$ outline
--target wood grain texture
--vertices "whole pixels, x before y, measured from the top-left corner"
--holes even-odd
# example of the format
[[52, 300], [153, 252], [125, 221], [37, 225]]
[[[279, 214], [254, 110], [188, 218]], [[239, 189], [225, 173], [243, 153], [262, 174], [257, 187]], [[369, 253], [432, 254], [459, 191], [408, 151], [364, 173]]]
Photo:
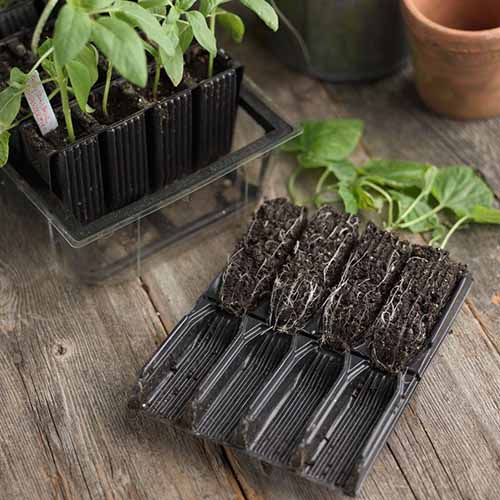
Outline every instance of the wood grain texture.
[[[0, 241], [0, 418], [0, 498], [13, 499], [172, 499], [331, 500], [343, 497], [272, 468], [265, 468], [239, 453], [207, 444], [126, 411], [126, 402], [137, 372], [226, 262], [228, 253], [243, 230], [244, 220], [236, 218], [219, 233], [210, 233], [157, 256], [138, 279], [120, 285], [86, 288], [68, 284], [53, 266], [46, 244], [46, 228], [7, 186], [0, 185], [1, 230]], [[489, 227], [479, 227], [456, 234], [449, 247], [455, 257], [469, 264], [475, 278], [475, 287], [455, 326], [454, 332], [443, 346], [365, 484], [360, 497], [367, 500], [434, 499], [496, 499], [500, 490], [500, 345], [500, 230]], [[388, 80], [370, 84], [328, 86], [288, 70], [250, 39], [245, 46], [234, 48], [253, 79], [271, 96], [275, 106], [292, 121], [335, 116], [361, 117], [366, 123], [366, 135], [357, 156], [362, 160], [369, 156], [424, 160], [439, 164], [467, 163], [478, 167], [500, 196], [498, 120], [465, 124], [442, 119], [423, 111], [412, 89], [410, 69]], [[264, 190], [268, 197], [286, 194], [285, 181], [293, 166], [288, 159], [277, 157]], [[245, 141], [253, 132], [248, 126], [241, 126], [237, 141]]]

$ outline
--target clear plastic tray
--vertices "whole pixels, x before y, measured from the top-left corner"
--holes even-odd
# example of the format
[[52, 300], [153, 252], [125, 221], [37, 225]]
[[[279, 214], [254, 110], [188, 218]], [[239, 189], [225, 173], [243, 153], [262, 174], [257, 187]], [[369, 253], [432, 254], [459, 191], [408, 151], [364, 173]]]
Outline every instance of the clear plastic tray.
[[287, 123], [272, 107], [256, 86], [246, 78], [242, 87], [233, 148], [232, 152], [191, 175], [178, 180], [161, 190], [148, 195], [134, 203], [105, 215], [87, 225], [80, 224], [38, 176], [35, 172], [28, 172], [24, 166], [22, 176], [13, 165], [8, 165], [1, 171], [35, 207], [48, 224], [56, 260], [67, 275], [87, 283], [96, 283], [116, 277], [122, 279], [131, 272], [135, 275], [139, 272], [147, 259], [162, 250], [188, 237], [194, 237], [209, 226], [213, 235], [216, 231], [211, 225], [224, 221], [258, 200], [262, 183], [269, 168], [271, 153], [287, 141], [300, 134], [300, 130]]

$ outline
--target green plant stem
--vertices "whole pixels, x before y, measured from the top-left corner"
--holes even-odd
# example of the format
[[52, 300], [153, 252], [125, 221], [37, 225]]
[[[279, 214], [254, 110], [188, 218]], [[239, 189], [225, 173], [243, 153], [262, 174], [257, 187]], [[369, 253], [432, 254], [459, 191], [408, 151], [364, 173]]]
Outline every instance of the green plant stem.
[[388, 204], [388, 215], [387, 228], [393, 228], [393, 214], [394, 210], [393, 201], [391, 197], [388, 192], [383, 189], [379, 186], [369, 181], [363, 181], [361, 185], [363, 185], [372, 189], [380, 194], [387, 200]]
[[292, 172], [288, 180], [287, 187], [289, 195], [292, 201], [292, 202], [296, 203], [297, 201], [297, 195], [295, 187], [295, 184], [298, 177], [301, 173], [303, 169], [303, 167], [299, 166]]
[[442, 210], [444, 207], [440, 205], [437, 206], [437, 207], [415, 219], [406, 223], [397, 225], [397, 228], [404, 229], [406, 229], [425, 220]]
[[158, 96], [158, 91], [160, 79], [161, 71], [161, 63], [158, 61], [156, 61], [155, 68], [155, 72], [152, 89], [152, 92], [154, 100], [156, 101]]
[[61, 94], [61, 98], [62, 108], [69, 140], [71, 143], [75, 142], [75, 134], [72, 119], [71, 110], [69, 102], [68, 88], [66, 78], [64, 75], [61, 65], [55, 59], [55, 66], [57, 77], [58, 84]]
[[[215, 55], [211, 54], [209, 54], [208, 71], [208, 78], [212, 78], [214, 70], [214, 67]], [[216, 14], [214, 13], [210, 18], [209, 24], [210, 28], [211, 31], [215, 38], [216, 24]]]
[[41, 35], [46, 24], [52, 12], [56, 6], [59, 0], [48, 0], [39, 18], [33, 33], [31, 48], [33, 53], [37, 54], [39, 44]]
[[111, 83], [113, 68], [112, 64], [108, 63], [107, 71], [106, 74], [105, 87], [103, 92], [102, 105], [102, 109], [105, 116], [108, 116], [108, 107], [109, 95]]
[[444, 249], [448, 243], [451, 237], [459, 228], [462, 225], [468, 220], [471, 218], [467, 215], [458, 220], [451, 228], [443, 240], [440, 246], [441, 249]]
[[321, 193], [322, 190], [324, 185], [330, 174], [330, 171], [326, 169], [325, 170], [321, 176], [316, 186], [315, 193], [317, 194]]

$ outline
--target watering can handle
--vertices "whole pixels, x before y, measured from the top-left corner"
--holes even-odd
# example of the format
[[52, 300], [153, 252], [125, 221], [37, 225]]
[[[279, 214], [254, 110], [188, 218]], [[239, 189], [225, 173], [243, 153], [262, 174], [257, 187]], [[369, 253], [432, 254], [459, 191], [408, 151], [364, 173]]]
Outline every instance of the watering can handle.
[[273, 7], [277, 13], [281, 21], [288, 29], [296, 40], [303, 54], [305, 64], [307, 68], [311, 69], [311, 58], [306, 44], [299, 31], [293, 24], [285, 15], [277, 5], [275, 0], [270, 0]]

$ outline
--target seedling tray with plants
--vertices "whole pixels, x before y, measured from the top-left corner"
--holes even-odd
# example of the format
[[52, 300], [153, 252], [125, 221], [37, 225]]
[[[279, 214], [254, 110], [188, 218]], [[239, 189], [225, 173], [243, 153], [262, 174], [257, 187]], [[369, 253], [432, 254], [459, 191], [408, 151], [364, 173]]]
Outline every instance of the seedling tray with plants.
[[[65, 207], [36, 170], [25, 166], [22, 173], [12, 165], [7, 165], [2, 171], [29, 202], [33, 204], [52, 229], [53, 238], [57, 241], [55, 258], [72, 277], [88, 282], [101, 282], [129, 268], [136, 272], [135, 264], [223, 219], [254, 203], [259, 198], [263, 180], [270, 166], [271, 154], [281, 145], [297, 135], [299, 131], [274, 111], [260, 91], [250, 80], [246, 79], [242, 85], [238, 108], [237, 134], [240, 127], [245, 130], [245, 140], [239, 139], [230, 153], [189, 175], [178, 179], [132, 203], [106, 214], [87, 224], [81, 224]], [[116, 254], [108, 252], [117, 243], [125, 238], [133, 243]], [[146, 233], [154, 230], [154, 238], [148, 239]], [[181, 219], [173, 213], [185, 213]]]
[[356, 216], [341, 214], [327, 204], [313, 215], [281, 198], [264, 202], [254, 215], [248, 230], [237, 245], [226, 266], [141, 371], [130, 402], [131, 407], [206, 439], [243, 450], [253, 457], [323, 485], [356, 494], [448, 332], [473, 282], [465, 266], [452, 261], [446, 251], [405, 242], [370, 223], [362, 232]]

